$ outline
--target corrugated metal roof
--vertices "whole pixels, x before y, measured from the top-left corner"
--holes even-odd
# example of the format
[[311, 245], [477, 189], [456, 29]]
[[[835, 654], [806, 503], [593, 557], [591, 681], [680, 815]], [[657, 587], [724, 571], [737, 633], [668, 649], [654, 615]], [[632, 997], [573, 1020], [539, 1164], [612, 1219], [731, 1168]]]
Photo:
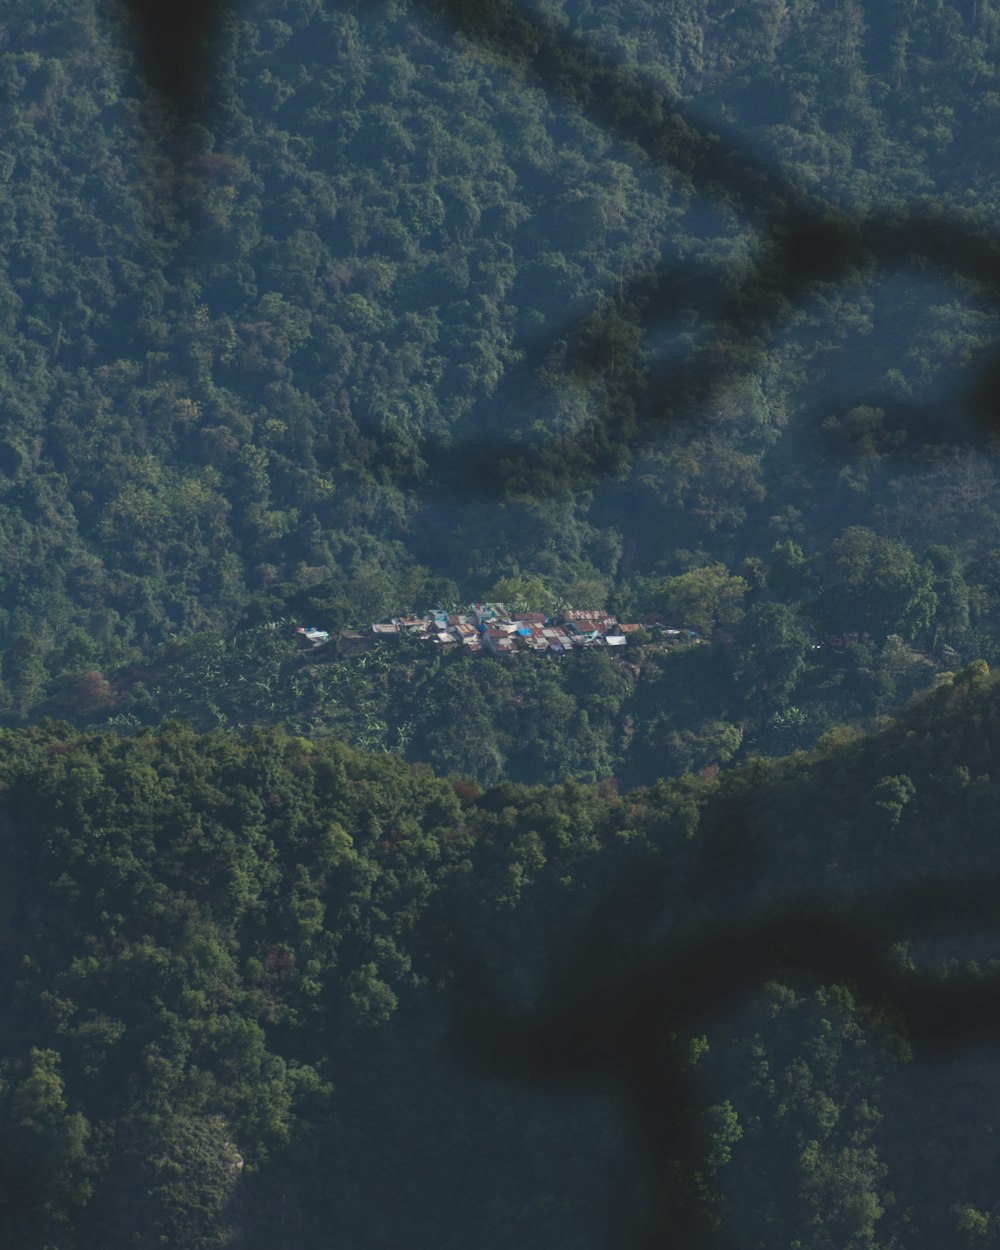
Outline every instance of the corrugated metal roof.
[[597, 619], [607, 619], [614, 620], [603, 610], [594, 608], [589, 610], [575, 609], [571, 609], [567, 610], [562, 614], [565, 620], [571, 621]]

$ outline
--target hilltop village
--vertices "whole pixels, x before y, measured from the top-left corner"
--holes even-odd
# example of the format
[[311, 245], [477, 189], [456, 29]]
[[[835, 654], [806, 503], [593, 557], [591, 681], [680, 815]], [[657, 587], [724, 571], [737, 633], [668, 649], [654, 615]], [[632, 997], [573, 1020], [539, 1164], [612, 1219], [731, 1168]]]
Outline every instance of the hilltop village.
[[[477, 604], [463, 612], [434, 611], [422, 617], [400, 617], [372, 624], [367, 630], [340, 630], [338, 637], [341, 653], [348, 654], [368, 649], [382, 641], [394, 641], [407, 634], [435, 648], [462, 648], [469, 652], [498, 656], [527, 651], [557, 656], [588, 648], [618, 649], [647, 640], [651, 634], [673, 641], [700, 641], [695, 630], [672, 628], [659, 614], [643, 618], [642, 622], [622, 623], [603, 610], [568, 609], [553, 615], [537, 612], [510, 612], [501, 604]], [[321, 647], [333, 640], [329, 631], [299, 626], [296, 634], [304, 650]]]

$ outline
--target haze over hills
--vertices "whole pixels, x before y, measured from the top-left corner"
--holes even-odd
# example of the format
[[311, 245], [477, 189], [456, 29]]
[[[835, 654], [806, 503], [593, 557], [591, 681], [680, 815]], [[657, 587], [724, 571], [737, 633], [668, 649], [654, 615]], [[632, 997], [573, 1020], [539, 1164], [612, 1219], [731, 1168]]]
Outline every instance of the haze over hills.
[[[710, 676], [670, 671], [667, 686], [696, 686], [695, 700], [663, 700], [656, 726], [627, 711], [651, 757], [633, 770], [643, 781], [692, 763], [655, 747], [672, 736], [706, 742], [691, 758], [721, 764], [730, 750], [784, 750], [847, 718], [868, 723], [937, 670], [996, 653], [998, 506], [989, 417], [994, 178], [988, 135], [995, 28], [990, 11], [741, 6], [741, 16], [688, 5], [498, 7], [492, 34], [462, 9], [302, 3], [225, 11], [217, 36], [220, 76], [211, 111], [176, 121], [104, 8], [61, 4], [16, 10], [7, 31], [2, 474], [4, 714], [11, 725], [52, 713], [79, 719], [129, 714], [148, 724], [173, 711], [218, 724], [219, 691], [192, 707], [175, 691], [201, 685], [183, 663], [148, 710], [127, 705], [128, 665], [161, 667], [172, 639], [225, 648], [242, 625], [279, 620], [331, 629], [494, 596], [521, 606], [597, 606], [628, 620], [658, 610], [711, 634], [740, 625], [738, 647], [718, 654]], [[827, 671], [800, 664], [799, 638], [868, 631], [873, 649]], [[733, 679], [778, 636], [785, 651], [762, 702]], [[304, 718], [370, 742], [355, 696]], [[627, 770], [616, 746], [614, 762], [555, 763], [546, 780]], [[410, 757], [444, 762], [443, 747], [414, 738]], [[586, 93], [613, 81], [622, 89], [609, 103]], [[471, 757], [448, 762], [474, 774], [485, 766]], [[235, 720], [274, 719], [269, 706]]]

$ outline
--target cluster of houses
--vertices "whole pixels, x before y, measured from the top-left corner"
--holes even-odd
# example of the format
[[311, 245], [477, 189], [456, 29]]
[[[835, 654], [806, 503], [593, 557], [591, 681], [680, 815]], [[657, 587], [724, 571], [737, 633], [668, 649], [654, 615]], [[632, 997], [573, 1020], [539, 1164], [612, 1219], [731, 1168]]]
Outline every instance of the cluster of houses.
[[[603, 610], [567, 610], [553, 616], [538, 612], [509, 612], [499, 604], [476, 604], [464, 612], [434, 611], [422, 617], [394, 618], [390, 621], [372, 624], [368, 630], [341, 630], [339, 636], [340, 649], [344, 654], [368, 649], [376, 643], [410, 635], [435, 648], [462, 648], [467, 651], [498, 656], [523, 651], [560, 655], [573, 651], [591, 648], [617, 649], [627, 647], [630, 634], [639, 635], [642, 630], [653, 631], [675, 641], [695, 640], [697, 636], [694, 631], [671, 628], [660, 616], [650, 616], [637, 623], [621, 623]], [[303, 647], [319, 647], [330, 641], [329, 632], [300, 626], [297, 633]]]
[[[566, 610], [555, 615], [535, 612], [509, 612], [500, 604], [478, 604], [463, 612], [433, 611], [422, 617], [398, 617], [371, 625], [366, 629], [344, 629], [339, 632], [340, 653], [351, 654], [369, 650], [380, 642], [391, 641], [408, 634], [436, 648], [462, 648], [469, 652], [501, 655], [526, 651], [556, 655], [589, 648], [619, 649], [628, 646], [630, 634], [676, 643], [701, 641], [696, 630], [672, 628], [660, 614], [649, 614], [636, 623], [622, 623], [603, 610]], [[849, 632], [812, 639], [812, 650], [821, 650], [824, 646], [838, 650], [872, 641], [868, 633]], [[326, 630], [299, 626], [295, 633], [303, 651], [321, 647], [330, 642], [332, 635]]]

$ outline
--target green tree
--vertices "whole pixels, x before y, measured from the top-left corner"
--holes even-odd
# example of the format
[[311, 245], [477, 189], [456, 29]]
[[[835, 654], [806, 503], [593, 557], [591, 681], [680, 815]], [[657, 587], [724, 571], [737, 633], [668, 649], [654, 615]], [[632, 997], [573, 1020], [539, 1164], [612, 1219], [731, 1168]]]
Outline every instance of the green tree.
[[736, 648], [736, 676], [742, 685], [748, 700], [772, 707], [782, 707], [805, 672], [806, 660], [810, 650], [810, 638], [794, 608], [782, 603], [758, 603], [753, 606], [739, 626]]
[[24, 631], [15, 637], [3, 657], [3, 674], [12, 698], [15, 712], [22, 717], [27, 716], [32, 707], [40, 700], [48, 682], [48, 675], [42, 657], [42, 649], [38, 639]]
[[934, 544], [927, 550], [927, 560], [933, 572], [933, 590], [936, 597], [936, 606], [933, 620], [932, 645], [935, 650], [943, 644], [959, 649], [968, 641], [970, 625], [970, 601], [969, 590], [964, 578], [959, 557], [952, 549]]
[[711, 634], [716, 627], [736, 624], [742, 618], [744, 611], [744, 600], [749, 588], [745, 578], [729, 574], [724, 565], [716, 563], [667, 579], [655, 593], [656, 606], [670, 618], [675, 627], [690, 627], [704, 634]]
[[519, 574], [502, 578], [496, 581], [486, 595], [484, 600], [504, 604], [509, 610], [538, 612], [552, 609], [554, 605], [553, 596], [543, 580], [539, 576]]
[[802, 548], [790, 539], [776, 544], [771, 548], [767, 579], [768, 592], [781, 599], [797, 602], [803, 598], [808, 565]]
[[903, 775], [882, 777], [876, 785], [871, 793], [871, 804], [879, 829], [890, 832], [898, 827], [905, 809], [914, 800], [916, 793], [916, 787], [909, 776]]
[[811, 575], [817, 598], [817, 606], [828, 628], [837, 633], [853, 630], [880, 638], [892, 632], [911, 640], [929, 627], [937, 604], [931, 567], [918, 563], [909, 547], [899, 541], [883, 537], [864, 527], [851, 527], [832, 543], [828, 550], [813, 561]]

